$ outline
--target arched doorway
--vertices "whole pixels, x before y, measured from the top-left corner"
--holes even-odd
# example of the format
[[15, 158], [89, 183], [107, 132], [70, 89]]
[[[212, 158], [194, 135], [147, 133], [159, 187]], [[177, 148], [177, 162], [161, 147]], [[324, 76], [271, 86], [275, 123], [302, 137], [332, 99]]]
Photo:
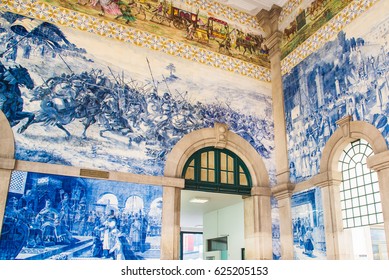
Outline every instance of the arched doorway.
[[[237, 260], [244, 259], [245, 246], [244, 241], [244, 205], [243, 196], [251, 196], [251, 177], [245, 164], [236, 154], [226, 149], [218, 149], [214, 147], [207, 147], [199, 150], [190, 156], [184, 167], [182, 176], [185, 180], [185, 188], [181, 194], [181, 235], [186, 236], [185, 243], [181, 237], [181, 259], [187, 259], [192, 256], [198, 259], [222, 259]], [[198, 237], [200, 228], [203, 239], [201, 244]], [[197, 253], [202, 249], [202, 254]]]
[[[172, 150], [167, 158], [164, 175], [168, 177], [172, 177], [181, 178], [186, 164], [190, 164], [189, 158], [202, 148], [210, 148], [225, 149], [238, 156], [245, 165], [250, 176], [252, 185], [250, 195], [244, 199], [244, 238], [246, 259], [272, 259], [271, 220], [271, 210], [270, 199], [271, 193], [269, 185], [269, 176], [263, 161], [261, 157], [249, 143], [236, 134], [228, 130], [226, 125], [216, 123], [214, 128], [207, 128], [192, 132], [181, 139]], [[163, 203], [161, 259], [179, 259], [180, 235], [181, 188], [174, 188], [164, 187]]]

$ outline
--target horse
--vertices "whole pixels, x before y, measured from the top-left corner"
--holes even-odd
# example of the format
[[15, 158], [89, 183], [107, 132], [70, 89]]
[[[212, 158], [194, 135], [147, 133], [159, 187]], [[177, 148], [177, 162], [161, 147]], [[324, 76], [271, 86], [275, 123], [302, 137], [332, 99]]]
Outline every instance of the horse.
[[31, 91], [34, 87], [34, 82], [29, 73], [27, 69], [19, 65], [14, 67], [10, 67], [7, 69], [0, 61], [0, 108], [3, 112], [7, 118], [11, 126], [11, 127], [16, 125], [23, 119], [27, 118], [29, 120], [26, 122], [31, 122], [35, 117], [34, 113], [23, 111], [23, 107], [24, 103], [21, 92], [20, 87], [25, 87]]
[[31, 125], [35, 123], [42, 123], [42, 122], [46, 125], [51, 125], [56, 126], [62, 130], [66, 133], [66, 139], [70, 139], [71, 135], [70, 132], [63, 126], [72, 122], [75, 118], [76, 113], [75, 111], [76, 105], [73, 99], [67, 99], [63, 97], [57, 97], [45, 96], [41, 101], [40, 106], [40, 110], [36, 113], [35, 118], [31, 121], [22, 126], [18, 129], [18, 133], [22, 133]]

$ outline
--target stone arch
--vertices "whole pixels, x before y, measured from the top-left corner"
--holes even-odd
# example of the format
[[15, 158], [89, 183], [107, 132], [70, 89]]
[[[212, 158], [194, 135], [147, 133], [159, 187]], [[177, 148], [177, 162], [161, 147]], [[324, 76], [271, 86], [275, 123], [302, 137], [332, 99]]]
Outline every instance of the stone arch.
[[[351, 121], [351, 116], [347, 116], [337, 121], [338, 128], [328, 140], [323, 150], [320, 165], [320, 173], [313, 178], [312, 184], [321, 187], [322, 193], [325, 224], [327, 255], [327, 259], [351, 259], [354, 257], [350, 253], [347, 246], [349, 238], [346, 234], [343, 228], [342, 213], [340, 202], [340, 187], [342, 180], [341, 174], [338, 170], [338, 162], [341, 154], [347, 145], [353, 141], [360, 139], [364, 139], [369, 143], [373, 150], [374, 154], [367, 159], [367, 163], [370, 168], [377, 171], [378, 175], [383, 212], [385, 225], [389, 224], [389, 193], [384, 189], [389, 179], [389, 153], [386, 141], [378, 129], [374, 126], [364, 121]], [[385, 226], [387, 245], [389, 249], [389, 228]]]
[[[252, 180], [251, 196], [244, 199], [245, 239], [246, 259], [272, 259], [271, 207], [270, 199], [271, 195], [270, 182], [268, 172], [262, 159], [258, 153], [245, 139], [230, 131], [226, 124], [215, 123], [214, 128], [206, 128], [194, 131], [183, 137], [174, 147], [168, 156], [165, 165], [164, 176], [169, 177], [181, 178], [182, 172], [185, 164], [191, 155], [202, 148], [209, 147], [224, 148], [233, 152], [244, 162], [248, 169]], [[165, 186], [163, 192], [162, 230], [161, 249], [161, 259], [178, 259], [179, 255], [181, 189]]]
[[[214, 128], [206, 128], [195, 131], [185, 136], [177, 143], [169, 154], [166, 161], [164, 172], [164, 176], [180, 178], [185, 164], [191, 155], [202, 148], [209, 147], [216, 147], [225, 148], [235, 153], [246, 165], [249, 170], [252, 180], [253, 187], [268, 188], [270, 189], [268, 172], [261, 157], [255, 149], [244, 139], [238, 135], [228, 130], [227, 127], [221, 124], [216, 124]], [[224, 140], [220, 141], [220, 136], [224, 136]], [[221, 134], [220, 130], [225, 130]]]
[[378, 154], [387, 150], [387, 144], [384, 138], [378, 129], [372, 125], [364, 121], [351, 121], [351, 117], [345, 117], [337, 122], [340, 127], [332, 135], [327, 142], [323, 150], [320, 165], [320, 173], [333, 172], [337, 172], [337, 168], [338, 160], [344, 148], [352, 141], [362, 138], [370, 144], [375, 154]]

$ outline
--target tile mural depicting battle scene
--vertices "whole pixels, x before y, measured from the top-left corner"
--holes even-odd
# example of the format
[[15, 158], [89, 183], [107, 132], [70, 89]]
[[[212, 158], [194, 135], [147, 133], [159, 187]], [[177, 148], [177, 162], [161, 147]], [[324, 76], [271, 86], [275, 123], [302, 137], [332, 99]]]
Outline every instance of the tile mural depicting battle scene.
[[12, 174], [0, 240], [0, 260], [41, 260], [45, 259], [56, 260], [94, 259], [123, 260], [160, 259], [160, 250], [162, 199], [162, 187], [80, 178], [14, 171]]
[[263, 158], [271, 175], [275, 173], [272, 165], [273, 145], [273, 129], [270, 86], [257, 80], [197, 63], [189, 63], [178, 58], [143, 48], [127, 45], [122, 42], [69, 28], [60, 28], [50, 23], [34, 20], [8, 12], [1, 12], [0, 17], [0, 80], [0, 106], [13, 128], [16, 141], [16, 159], [150, 175], [163, 175], [164, 163], [167, 155], [178, 140], [192, 131], [213, 126], [215, 122], [226, 123], [231, 131], [235, 132], [249, 142]]
[[67, 0], [63, 1], [53, 0], [41, 0], [54, 6], [61, 7], [97, 17], [114, 22], [152, 34], [172, 39], [177, 42], [182, 42], [262, 66], [269, 67], [268, 50], [264, 38], [264, 33], [254, 17], [224, 5], [216, 1], [208, 0], [194, 1], [148, 0], [132, 0], [118, 1], [96, 0], [92, 1], [84, 0]]
[[291, 199], [292, 207], [292, 226], [294, 249], [294, 259], [302, 260], [317, 259], [317, 260], [326, 259], [326, 250], [325, 233], [323, 212], [321, 192], [320, 188], [315, 188], [294, 194]]
[[336, 121], [347, 115], [351, 116], [354, 121], [359, 120], [367, 121], [376, 127], [385, 138], [389, 140], [389, 125], [388, 121], [389, 109], [388, 103], [389, 93], [389, 18], [386, 12], [389, 8], [389, 1], [382, 1], [369, 9], [369, 13], [362, 16], [327, 43], [318, 51], [312, 54], [283, 77], [287, 130], [291, 176], [291, 181], [300, 182], [318, 173], [320, 168], [319, 164], [324, 146], [333, 133], [337, 128]]

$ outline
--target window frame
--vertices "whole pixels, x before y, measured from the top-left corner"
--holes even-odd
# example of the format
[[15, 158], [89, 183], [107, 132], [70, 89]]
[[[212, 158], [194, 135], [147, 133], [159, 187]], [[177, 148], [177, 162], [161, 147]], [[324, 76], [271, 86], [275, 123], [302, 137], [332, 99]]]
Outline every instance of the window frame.
[[[217, 149], [213, 147], [206, 147], [197, 151], [189, 157], [183, 168], [182, 176], [185, 180], [185, 190], [191, 190], [220, 193], [231, 194], [245, 195], [249, 196], [251, 194], [252, 180], [247, 167], [241, 159], [234, 153], [227, 149]], [[206, 181], [201, 181], [201, 154], [208, 152], [214, 152], [214, 170], [215, 178], [214, 182]], [[233, 160], [233, 171], [234, 176], [232, 184], [226, 183], [221, 183], [221, 172], [226, 172], [226, 170], [221, 170], [221, 154], [227, 154], [227, 160], [229, 155]], [[185, 179], [185, 177], [188, 167], [194, 160], [194, 179]], [[241, 178], [240, 177], [242, 173], [246, 176], [247, 181], [247, 185], [241, 185], [240, 182]]]

